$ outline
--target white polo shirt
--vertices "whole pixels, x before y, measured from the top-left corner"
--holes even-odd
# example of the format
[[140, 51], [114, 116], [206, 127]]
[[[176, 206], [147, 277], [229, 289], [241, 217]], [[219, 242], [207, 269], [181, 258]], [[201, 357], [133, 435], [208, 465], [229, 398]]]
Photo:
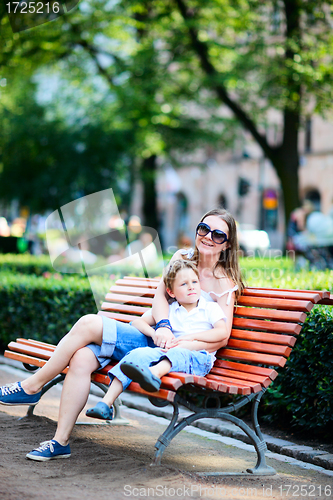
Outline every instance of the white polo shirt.
[[212, 329], [214, 324], [221, 319], [228, 321], [222, 309], [215, 301], [207, 301], [202, 295], [198, 301], [198, 305], [189, 312], [176, 301], [172, 302], [169, 306], [169, 319], [172, 329], [173, 334], [177, 337], [187, 334], [196, 333]]

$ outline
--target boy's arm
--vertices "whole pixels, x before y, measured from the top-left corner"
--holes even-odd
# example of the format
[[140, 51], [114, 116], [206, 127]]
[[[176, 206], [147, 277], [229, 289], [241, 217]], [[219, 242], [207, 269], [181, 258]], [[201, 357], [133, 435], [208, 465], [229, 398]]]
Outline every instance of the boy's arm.
[[152, 327], [153, 324], [154, 326], [154, 320], [150, 311], [148, 314], [143, 315], [143, 316], [133, 320], [131, 323], [132, 326], [136, 328], [142, 333], [149, 337], [150, 337], [154, 340], [155, 335], [155, 331]]

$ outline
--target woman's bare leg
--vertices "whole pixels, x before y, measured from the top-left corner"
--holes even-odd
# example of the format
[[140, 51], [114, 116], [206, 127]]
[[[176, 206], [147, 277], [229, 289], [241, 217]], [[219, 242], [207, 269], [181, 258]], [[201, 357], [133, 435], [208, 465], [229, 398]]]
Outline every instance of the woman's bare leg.
[[68, 365], [73, 355], [80, 349], [90, 343], [93, 343], [101, 345], [102, 339], [103, 324], [100, 316], [94, 314], [90, 314], [80, 318], [75, 324], [70, 331], [59, 343], [51, 357], [45, 365], [37, 372], [22, 382], [22, 386], [25, 392], [29, 394], [34, 394], [40, 391], [44, 385], [64, 370]]
[[61, 396], [58, 421], [57, 429], [54, 438], [58, 442], [62, 445], [67, 445], [73, 428], [79, 414], [82, 410], [86, 403], [89, 395], [91, 380], [91, 373], [99, 368], [99, 364], [93, 352], [88, 348], [82, 348], [77, 351], [72, 358], [69, 365], [69, 369], [64, 382]]

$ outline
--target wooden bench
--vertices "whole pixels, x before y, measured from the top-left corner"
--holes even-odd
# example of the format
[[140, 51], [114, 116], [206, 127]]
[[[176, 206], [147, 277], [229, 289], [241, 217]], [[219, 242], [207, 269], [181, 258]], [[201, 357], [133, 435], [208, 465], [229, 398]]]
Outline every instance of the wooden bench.
[[[257, 463], [253, 468], [246, 471], [251, 474], [262, 475], [275, 474], [275, 470], [267, 465], [265, 457], [266, 445], [259, 426], [257, 414], [260, 400], [267, 388], [278, 375], [276, 370], [284, 366], [300, 333], [307, 314], [315, 304], [326, 304], [333, 305], [333, 296], [325, 291], [306, 291], [258, 288], [246, 288], [235, 309], [232, 332], [227, 346], [219, 350], [213, 368], [207, 376], [203, 377], [179, 373], [171, 373], [163, 377], [161, 388], [157, 393], [147, 393], [136, 383], [132, 382], [127, 390], [146, 395], [155, 406], [172, 405], [174, 410], [170, 423], [157, 441], [154, 464], [160, 464], [162, 454], [173, 438], [185, 427], [202, 418], [217, 418], [231, 422], [241, 428], [249, 438], [257, 453]], [[144, 313], [151, 305], [160, 278], [149, 279], [126, 277], [117, 281], [107, 294], [99, 314], [122, 321], [128, 322]], [[9, 344], [5, 356], [12, 359], [22, 361], [27, 369], [33, 370], [44, 365], [54, 351], [55, 346], [36, 341], [21, 338]], [[92, 374], [92, 382], [106, 391], [109, 384], [107, 373], [112, 364]], [[252, 402], [252, 428], [232, 413]], [[65, 371], [44, 387], [43, 393], [65, 378]], [[179, 419], [179, 406], [183, 406], [191, 411], [190, 415]], [[30, 407], [28, 413], [32, 413], [34, 407]]]

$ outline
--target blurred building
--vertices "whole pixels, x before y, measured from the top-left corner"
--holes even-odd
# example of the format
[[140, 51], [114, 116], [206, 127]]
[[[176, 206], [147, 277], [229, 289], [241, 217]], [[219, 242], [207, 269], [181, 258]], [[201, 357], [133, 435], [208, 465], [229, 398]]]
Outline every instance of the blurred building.
[[[162, 223], [161, 234], [165, 248], [177, 246], [180, 238], [193, 237], [195, 227], [201, 216], [210, 209], [217, 206], [223, 206], [233, 213], [240, 225], [246, 228], [262, 229], [268, 232], [272, 248], [282, 249], [284, 234], [284, 217], [279, 179], [269, 160], [263, 158], [261, 150], [245, 132], [239, 144], [233, 151], [218, 152], [209, 150], [200, 150], [191, 155], [182, 156], [181, 161], [185, 166], [176, 169], [171, 164], [161, 165], [157, 182], [159, 211]], [[307, 120], [305, 129], [300, 132], [299, 142], [300, 146], [300, 167], [299, 171], [300, 189], [300, 199], [310, 198], [323, 213], [328, 214], [333, 206], [333, 124], [316, 116], [311, 120]], [[272, 143], [278, 142], [281, 128], [278, 115], [272, 114], [272, 124], [267, 131], [268, 140]], [[134, 198], [133, 212], [140, 215], [141, 197], [141, 189], [138, 184]]]

